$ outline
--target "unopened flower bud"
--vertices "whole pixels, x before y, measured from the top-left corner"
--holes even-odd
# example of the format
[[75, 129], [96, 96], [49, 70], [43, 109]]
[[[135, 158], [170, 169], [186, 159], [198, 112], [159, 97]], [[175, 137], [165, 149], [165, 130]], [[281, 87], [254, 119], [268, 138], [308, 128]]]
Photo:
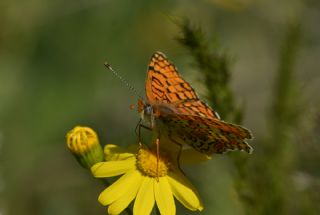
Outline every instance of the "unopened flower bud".
[[97, 135], [91, 128], [87, 127], [83, 127], [77, 126], [67, 133], [66, 137], [67, 141], [67, 146], [68, 148], [79, 162], [81, 166], [88, 169], [96, 163], [103, 161], [104, 157], [103, 150], [99, 142]]

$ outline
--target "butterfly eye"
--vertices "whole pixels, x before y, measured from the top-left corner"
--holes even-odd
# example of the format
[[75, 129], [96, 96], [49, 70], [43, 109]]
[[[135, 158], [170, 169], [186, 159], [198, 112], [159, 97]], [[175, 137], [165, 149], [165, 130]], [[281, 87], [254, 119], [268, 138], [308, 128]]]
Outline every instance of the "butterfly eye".
[[145, 108], [145, 114], [150, 115], [151, 115], [152, 111], [152, 106], [150, 105], [146, 105]]

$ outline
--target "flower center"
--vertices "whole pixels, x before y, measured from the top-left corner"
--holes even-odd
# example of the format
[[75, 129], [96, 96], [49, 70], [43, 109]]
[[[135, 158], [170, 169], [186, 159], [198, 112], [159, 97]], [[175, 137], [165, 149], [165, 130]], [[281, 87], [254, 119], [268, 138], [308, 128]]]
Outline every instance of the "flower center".
[[141, 172], [147, 176], [155, 178], [166, 176], [169, 170], [171, 165], [169, 161], [168, 157], [162, 154], [158, 156], [156, 152], [144, 149], [139, 149], [137, 156], [137, 167]]

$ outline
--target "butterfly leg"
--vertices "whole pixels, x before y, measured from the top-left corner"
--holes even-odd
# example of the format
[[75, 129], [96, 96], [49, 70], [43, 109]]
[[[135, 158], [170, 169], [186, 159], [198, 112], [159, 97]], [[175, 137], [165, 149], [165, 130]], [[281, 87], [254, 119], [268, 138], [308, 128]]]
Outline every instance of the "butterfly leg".
[[180, 165], [180, 159], [182, 152], [183, 144], [180, 143], [175, 140], [170, 136], [172, 135], [168, 135], [168, 138], [174, 143], [180, 147], [179, 150], [177, 157], [177, 165], [179, 170], [185, 175], [186, 175], [182, 169]]
[[141, 138], [141, 128], [148, 129], [146, 130], [152, 131], [152, 128], [149, 127], [144, 125], [141, 123], [141, 118], [136, 126], [135, 131], [135, 132], [138, 137], [138, 141], [140, 148], [142, 147]]
[[138, 138], [138, 142], [140, 149], [141, 147], [141, 121], [143, 120], [140, 119], [135, 128], [135, 132]]
[[159, 171], [159, 167], [160, 153], [160, 139], [161, 138], [157, 137], [156, 142], [156, 149], [157, 163], [157, 168], [156, 166], [157, 170], [157, 181], [159, 181], [158, 176]]

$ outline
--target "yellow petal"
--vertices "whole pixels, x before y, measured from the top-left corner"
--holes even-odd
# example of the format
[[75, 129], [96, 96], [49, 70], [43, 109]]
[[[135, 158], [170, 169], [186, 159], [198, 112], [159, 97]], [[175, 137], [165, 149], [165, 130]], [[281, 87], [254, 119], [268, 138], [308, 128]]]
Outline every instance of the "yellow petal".
[[155, 179], [148, 177], [143, 177], [143, 181], [138, 192], [134, 205], [133, 209], [133, 213], [137, 215], [144, 214], [142, 215], [147, 215], [151, 213], [153, 207], [155, 202], [154, 195], [154, 184], [153, 184]]
[[136, 196], [139, 189], [143, 180], [143, 178], [140, 173], [140, 176], [142, 177], [135, 177], [130, 180], [130, 186], [127, 186], [120, 189], [124, 189], [125, 191], [121, 196], [108, 207], [108, 214], [113, 215], [120, 214], [130, 203], [135, 197]]
[[154, 180], [154, 189], [156, 202], [158, 207], [161, 214], [166, 215], [175, 215], [176, 211], [175, 203], [174, 200], [170, 185], [169, 185], [167, 177], [160, 177], [159, 180], [160, 181]]
[[187, 165], [194, 164], [210, 160], [211, 158], [210, 156], [206, 155], [195, 150], [191, 148], [183, 150], [181, 154], [180, 161], [183, 165]]
[[136, 170], [131, 170], [117, 180], [117, 181], [107, 188], [99, 195], [98, 200], [101, 204], [106, 206], [107, 205], [119, 199], [119, 198], [127, 192], [125, 191], [131, 188], [132, 184], [137, 182], [137, 181], [141, 180], [141, 173]]
[[[192, 148], [185, 148], [187, 149], [183, 149], [183, 150], [180, 157], [179, 162], [184, 165], [195, 164], [206, 161], [211, 159], [211, 157], [202, 153], [199, 152]], [[176, 156], [180, 153], [181, 147], [172, 141], [173, 140], [168, 139], [168, 137], [164, 136], [163, 138], [162, 136], [160, 147], [165, 150], [168, 149], [172, 155], [172, 157], [178, 157]], [[155, 141], [155, 138], [159, 137], [157, 136], [152, 137], [154, 138], [153, 141]]]
[[91, 171], [94, 176], [99, 178], [104, 177], [110, 177], [119, 175], [123, 174], [129, 170], [135, 168], [135, 161], [136, 161], [135, 157], [132, 157], [125, 160], [115, 161], [111, 161], [101, 162], [97, 163], [91, 167]]
[[203, 210], [203, 208], [199, 195], [198, 195], [196, 190], [191, 183], [184, 175], [179, 172], [170, 172], [167, 178], [168, 178], [169, 183], [174, 196], [187, 208], [192, 211], [199, 210], [199, 211]]
[[130, 149], [124, 149], [113, 144], [109, 144], [104, 147], [105, 160], [107, 161], [118, 160], [122, 160], [126, 159], [130, 157], [134, 157], [135, 156], [132, 150]]

